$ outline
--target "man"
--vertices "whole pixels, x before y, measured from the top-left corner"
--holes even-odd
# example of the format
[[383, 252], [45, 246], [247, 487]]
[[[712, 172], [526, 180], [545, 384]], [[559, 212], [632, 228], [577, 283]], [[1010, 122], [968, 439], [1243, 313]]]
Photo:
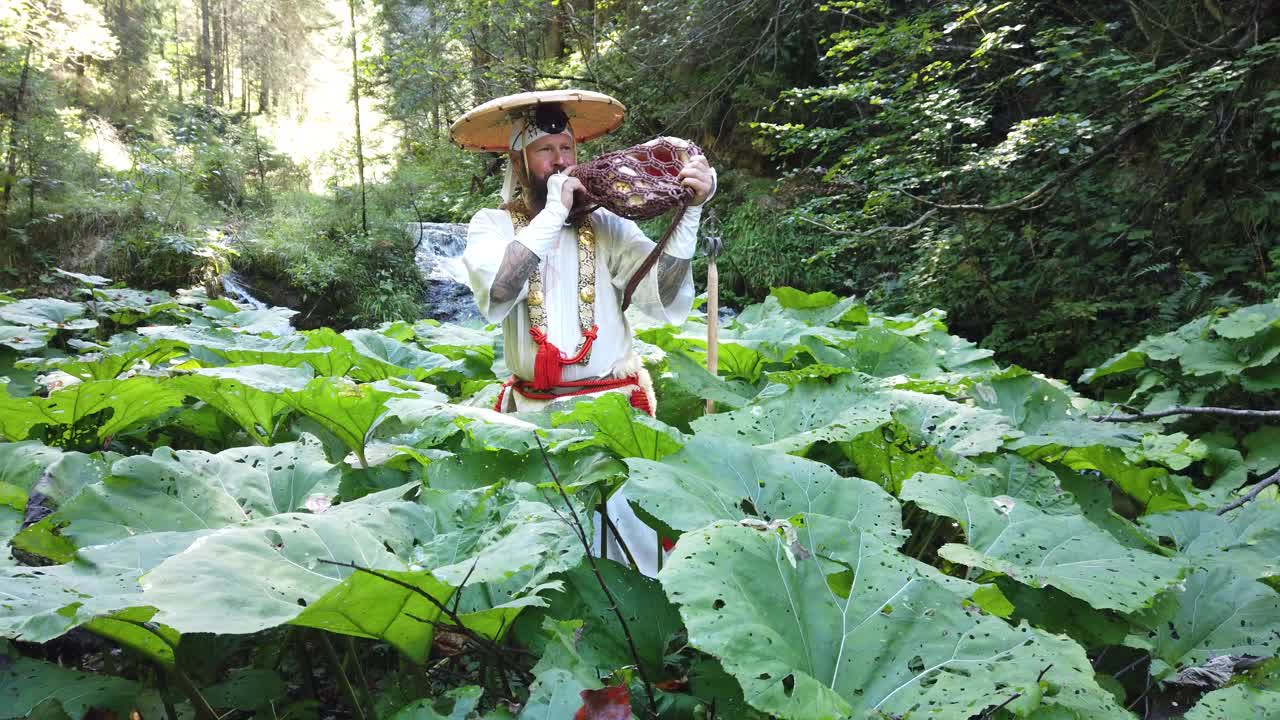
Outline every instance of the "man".
[[[576, 197], [584, 192], [581, 182], [570, 174], [577, 163], [577, 143], [610, 132], [621, 123], [624, 110], [618, 101], [598, 93], [574, 90], [524, 93], [484, 103], [450, 126], [452, 139], [469, 150], [504, 151], [509, 155], [500, 208], [479, 211], [471, 220], [464, 260], [479, 311], [489, 322], [502, 322], [506, 363], [512, 374], [494, 408], [502, 412], [538, 410], [562, 399], [617, 392], [626, 395], [633, 406], [652, 414], [656, 405], [651, 382], [632, 346], [633, 334], [622, 310], [622, 293], [655, 245], [635, 223], [600, 208], [573, 224], [566, 224]], [[659, 260], [637, 284], [631, 301], [638, 310], [661, 322], [679, 324], [687, 317], [693, 300], [692, 261], [702, 206], [715, 191], [715, 173], [703, 156], [694, 156], [685, 163], [678, 178], [694, 192], [691, 202]], [[609, 500], [608, 512], [643, 572], [656, 573], [657, 537], [637, 519], [619, 493]], [[619, 558], [619, 548], [611, 541], [608, 555]]]

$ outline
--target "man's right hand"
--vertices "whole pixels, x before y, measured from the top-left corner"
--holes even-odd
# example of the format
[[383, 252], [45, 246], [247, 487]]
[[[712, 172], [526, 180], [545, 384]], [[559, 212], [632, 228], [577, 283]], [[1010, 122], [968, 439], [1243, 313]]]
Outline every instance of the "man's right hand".
[[557, 197], [565, 208], [570, 210], [573, 206], [575, 192], [586, 192], [584, 187], [579, 179], [567, 173], [557, 173], [548, 178], [548, 198]]

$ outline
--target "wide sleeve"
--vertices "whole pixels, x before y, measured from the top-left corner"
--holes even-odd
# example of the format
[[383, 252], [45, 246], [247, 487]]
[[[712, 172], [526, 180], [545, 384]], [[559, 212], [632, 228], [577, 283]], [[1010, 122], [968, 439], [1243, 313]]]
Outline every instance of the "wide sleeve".
[[466, 268], [470, 287], [481, 315], [492, 324], [503, 320], [517, 303], [524, 299], [527, 294], [527, 282], [511, 302], [494, 305], [490, 299], [490, 292], [495, 278], [506, 254], [507, 247], [514, 239], [513, 227], [509, 216], [501, 210], [487, 209], [478, 212], [473, 216], [468, 228], [467, 243], [463, 256], [463, 263]]
[[[652, 252], [656, 243], [645, 235], [636, 223], [608, 213], [607, 217], [610, 226], [612, 243], [610, 250], [609, 265], [612, 282], [619, 291], [624, 291], [628, 283], [648, 255]], [[632, 297], [632, 304], [640, 311], [659, 322], [678, 325], [685, 321], [692, 307], [694, 289], [691, 262], [678, 291], [670, 303], [662, 303], [658, 285], [658, 272], [662, 262], [657, 262], [639, 283]], [[692, 259], [696, 248], [696, 240], [702, 208], [697, 206], [687, 209], [664, 250], [664, 254], [681, 259]]]
[[528, 225], [516, 234], [509, 215], [504, 211], [496, 209], [481, 210], [474, 215], [468, 228], [467, 246], [462, 257], [471, 288], [480, 312], [490, 323], [497, 323], [504, 319], [516, 305], [528, 295], [527, 281], [511, 301], [498, 304], [491, 302], [490, 292], [495, 278], [505, 258], [510, 242], [519, 242], [541, 259], [548, 255], [555, 244], [569, 211], [558, 202], [548, 203], [545, 209], [533, 218]]

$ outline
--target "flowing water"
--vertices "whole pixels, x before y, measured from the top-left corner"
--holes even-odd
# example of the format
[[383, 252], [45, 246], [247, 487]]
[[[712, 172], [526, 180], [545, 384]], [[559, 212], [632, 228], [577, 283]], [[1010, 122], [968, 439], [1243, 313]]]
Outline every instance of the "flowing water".
[[416, 262], [428, 285], [423, 298], [428, 307], [428, 316], [441, 321], [458, 322], [479, 319], [479, 314], [467, 283], [466, 271], [461, 259], [466, 245], [467, 225], [454, 223], [411, 223], [406, 227], [410, 238], [417, 243]]
[[248, 305], [255, 310], [267, 309], [268, 305], [255, 297], [243, 283], [243, 279], [238, 273], [230, 272], [222, 276], [223, 293], [226, 297], [244, 305]]

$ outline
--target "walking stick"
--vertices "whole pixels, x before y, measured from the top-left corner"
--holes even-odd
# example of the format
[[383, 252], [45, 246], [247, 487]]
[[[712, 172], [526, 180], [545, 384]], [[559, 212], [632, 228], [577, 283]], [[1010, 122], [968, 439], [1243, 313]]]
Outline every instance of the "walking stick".
[[[707, 274], [707, 369], [713, 376], [717, 375], [718, 361], [718, 320], [719, 302], [717, 258], [723, 245], [713, 211], [709, 209], [704, 238], [707, 246], [708, 269]], [[714, 400], [706, 399], [706, 414], [714, 413]]]

